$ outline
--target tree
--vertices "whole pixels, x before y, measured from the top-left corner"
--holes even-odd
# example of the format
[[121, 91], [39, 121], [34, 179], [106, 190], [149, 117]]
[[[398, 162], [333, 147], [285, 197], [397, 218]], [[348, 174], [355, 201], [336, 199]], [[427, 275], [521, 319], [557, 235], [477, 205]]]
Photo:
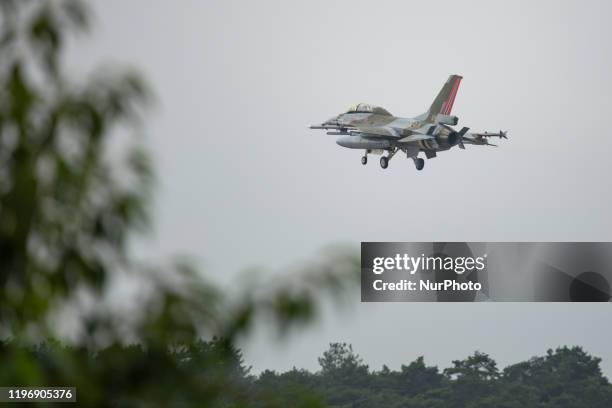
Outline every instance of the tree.
[[[502, 408], [545, 408], [560, 407], [573, 408], [602, 407], [610, 406], [612, 387], [599, 369], [599, 359], [589, 355], [579, 348], [561, 348], [542, 357], [536, 357], [524, 362], [508, 367], [500, 373], [494, 360], [486, 354], [477, 352], [463, 360], [454, 361], [453, 366], [444, 370], [445, 375], [440, 374], [436, 367], [426, 367], [422, 356], [408, 365], [402, 365], [400, 370], [393, 370], [386, 366], [377, 372], [365, 372], [363, 376], [337, 376], [345, 367], [367, 367], [353, 351], [351, 346], [344, 343], [333, 343], [320, 359], [323, 369], [315, 374], [302, 370], [293, 369], [285, 373], [263, 372], [256, 382], [258, 389], [275, 393], [279, 406], [291, 405], [291, 401], [296, 401], [296, 390], [303, 386], [310, 395], [322, 395], [324, 402], [333, 407], [352, 407], [371, 408], [383, 406], [393, 408], [444, 408], [448, 407], [479, 408], [491, 407]], [[540, 388], [545, 383], [551, 381], [550, 372], [574, 373], [555, 377], [555, 387], [564, 390], [550, 398], [546, 387]], [[529, 379], [518, 381], [515, 375], [519, 369], [531, 373]], [[543, 370], [536, 368], [542, 364], [550, 364], [549, 369]]]
[[[3, 365], [0, 375], [0, 384], [78, 386], [80, 404], [98, 406], [108, 404], [110, 391], [120, 405], [176, 405], [187, 400], [207, 406], [241, 404], [249, 398], [251, 380], [234, 343], [263, 320], [283, 333], [296, 325], [308, 323], [318, 314], [318, 297], [327, 292], [335, 295], [358, 281], [358, 258], [345, 250], [326, 254], [298, 274], [271, 282], [254, 281], [234, 298], [226, 296], [189, 263], [177, 262], [159, 266], [143, 265], [132, 260], [127, 242], [138, 233], [147, 233], [151, 221], [148, 210], [154, 186], [153, 168], [138, 127], [150, 99], [149, 88], [139, 73], [104, 66], [84, 81], [73, 78], [63, 65], [62, 53], [69, 35], [87, 29], [89, 10], [80, 0], [1, 0], [0, 53], [0, 222], [0, 355]], [[110, 280], [120, 274], [129, 274], [143, 285], [137, 311], [128, 314], [110, 310], [103, 301]], [[79, 338], [67, 347], [52, 340], [58, 333], [54, 319], [64, 307], [80, 308], [79, 299], [85, 294], [96, 306], [80, 310]], [[111, 139], [117, 135], [132, 135], [121, 140], [119, 154], [109, 154]]]
[[369, 370], [359, 355], [353, 351], [352, 345], [344, 343], [330, 343], [329, 347], [318, 360], [321, 367], [320, 376], [320, 380], [323, 387], [325, 401], [333, 406], [340, 406], [351, 401], [364, 401], [368, 399], [368, 395], [367, 390]]
[[481, 381], [489, 381], [497, 379], [499, 375], [496, 362], [490, 358], [488, 354], [476, 351], [474, 355], [470, 356], [464, 360], [453, 360], [453, 367], [445, 369], [444, 372], [447, 376], [456, 380], [473, 379]]
[[294, 367], [293, 369], [281, 374], [268, 370], [263, 371], [255, 383], [257, 397], [253, 407], [278, 407], [280, 408], [289, 406], [300, 407], [321, 407], [325, 406], [320, 395], [321, 395], [315, 375], [303, 369], [298, 369]]
[[111, 164], [104, 154], [112, 128], [136, 122], [138, 108], [147, 98], [146, 88], [139, 76], [132, 73], [100, 74], [83, 85], [70, 82], [64, 73], [60, 61], [66, 30], [85, 28], [88, 15], [81, 3], [70, 1], [36, 4], [4, 0], [2, 4], [3, 15], [0, 48], [0, 85], [4, 91], [0, 104], [0, 210], [0, 285], [8, 290], [0, 291], [0, 325], [6, 334], [18, 335], [26, 325], [42, 325], [50, 309], [83, 289], [99, 295], [111, 270], [127, 267], [125, 255], [126, 242], [133, 231], [145, 226], [148, 218], [145, 203], [150, 193], [152, 173], [148, 156], [138, 144], [129, 147], [123, 162]]
[[452, 402], [450, 406], [463, 407], [480, 399], [487, 398], [495, 392], [495, 382], [499, 377], [499, 373], [495, 361], [486, 354], [480, 352], [476, 352], [464, 360], [457, 360], [453, 361], [453, 367], [444, 370], [444, 374], [451, 380]]
[[546, 355], [542, 357], [535, 357], [527, 361], [507, 367], [504, 371], [503, 376], [506, 382], [534, 387], [537, 391], [538, 399], [544, 407], [575, 407], [582, 406], [599, 407], [612, 406], [612, 397], [608, 380], [603, 376], [600, 367], [600, 359], [589, 355], [580, 347], [562, 347], [555, 350], [548, 350]]
[[318, 360], [321, 367], [321, 372], [322, 376], [329, 377], [336, 380], [340, 380], [345, 377], [351, 377], [355, 375], [363, 375], [368, 373], [368, 366], [366, 366], [360, 356], [353, 351], [352, 345], [344, 343], [330, 343], [330, 347], [323, 354]]

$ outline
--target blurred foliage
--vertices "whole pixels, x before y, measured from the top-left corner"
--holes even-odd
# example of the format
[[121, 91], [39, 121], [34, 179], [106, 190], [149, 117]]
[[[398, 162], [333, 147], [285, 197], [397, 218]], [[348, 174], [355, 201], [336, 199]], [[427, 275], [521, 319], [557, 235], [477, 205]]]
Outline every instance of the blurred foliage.
[[123, 178], [133, 178], [134, 187], [122, 184], [111, 163], [103, 157], [112, 127], [135, 118], [136, 106], [146, 98], [145, 86], [135, 74], [100, 75], [83, 85], [75, 85], [64, 78], [60, 65], [60, 52], [65, 41], [62, 27], [82, 27], [86, 22], [84, 9], [76, 2], [36, 2], [3, 0], [2, 5], [2, 38], [0, 50], [0, 84], [2, 91], [0, 107], [0, 284], [5, 290], [0, 292], [0, 323], [4, 334], [17, 334], [27, 328], [34, 329], [45, 317], [53, 302], [65, 300], [82, 288], [96, 292], [101, 292], [110, 271], [125, 263], [126, 238], [132, 229], [146, 225], [147, 217], [145, 206], [151, 188], [151, 170], [149, 161], [142, 149], [135, 147], [128, 152], [130, 158]]
[[[230, 296], [203, 277], [189, 262], [179, 261], [167, 266], [140, 265], [132, 260], [127, 247], [136, 233], [147, 233], [150, 222], [148, 207], [154, 186], [153, 166], [140, 136], [142, 116], [151, 98], [149, 88], [138, 73], [107, 67], [97, 70], [85, 80], [78, 80], [63, 64], [63, 55], [71, 34], [88, 28], [88, 5], [78, 0], [0, 0], [0, 288], [1, 385], [77, 385], [79, 403], [86, 405], [149, 406], [188, 402], [193, 405], [224, 406], [244, 405], [252, 382], [233, 344], [258, 324], [273, 324], [281, 334], [318, 316], [320, 297], [326, 293], [335, 298], [348, 286], [356, 283], [359, 270], [358, 260], [351, 251], [331, 251], [303, 268], [302, 273], [290, 273], [274, 280], [251, 279], [236, 296]], [[109, 287], [119, 275], [139, 282], [137, 310], [123, 311], [108, 306]], [[78, 336], [66, 347], [50, 339], [62, 333], [62, 310], [79, 311]], [[89, 299], [90, 307], [85, 307], [83, 299]]]
[[56, 342], [40, 344], [31, 348], [15, 347], [5, 343], [0, 351], [3, 356], [3, 369], [0, 373], [0, 384], [15, 384], [17, 380], [21, 386], [55, 386], [62, 383], [77, 387], [77, 401], [84, 406], [144, 406], [159, 405], [240, 406], [246, 405], [251, 394], [253, 378], [244, 364], [241, 353], [229, 342], [216, 338], [209, 341], [197, 341], [175, 348], [162, 347], [158, 341], [152, 344], [145, 343], [123, 346], [117, 344], [95, 351], [82, 347], [63, 346]]

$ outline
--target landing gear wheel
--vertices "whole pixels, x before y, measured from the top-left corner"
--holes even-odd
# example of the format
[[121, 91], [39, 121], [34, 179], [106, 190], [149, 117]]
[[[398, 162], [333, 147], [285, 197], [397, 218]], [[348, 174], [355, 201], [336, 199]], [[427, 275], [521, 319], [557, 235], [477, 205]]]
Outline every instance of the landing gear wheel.
[[384, 169], [386, 169], [388, 166], [388, 158], [384, 156], [380, 158], [380, 166]]
[[421, 158], [417, 158], [415, 161], [415, 165], [417, 170], [419, 170], [419, 171], [423, 169], [425, 165], [425, 160]]
[[363, 156], [361, 159], [361, 163], [364, 165], [366, 165], [368, 160], [367, 157], [368, 156]]

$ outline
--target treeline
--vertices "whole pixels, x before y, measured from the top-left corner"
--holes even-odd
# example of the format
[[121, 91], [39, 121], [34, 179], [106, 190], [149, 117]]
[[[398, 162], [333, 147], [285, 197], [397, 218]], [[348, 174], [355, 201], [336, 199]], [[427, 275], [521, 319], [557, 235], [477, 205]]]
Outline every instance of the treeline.
[[254, 382], [257, 392], [265, 395], [267, 399], [273, 398], [277, 406], [290, 406], [295, 397], [308, 392], [318, 395], [328, 406], [339, 407], [466, 408], [529, 408], [553, 408], [612, 407], [612, 387], [600, 370], [600, 359], [589, 355], [580, 347], [564, 347], [546, 351], [546, 355], [512, 365], [500, 370], [494, 360], [486, 354], [478, 352], [462, 360], [453, 361], [452, 366], [441, 371], [436, 366], [427, 366], [421, 357], [395, 371], [385, 366], [379, 371], [371, 370], [353, 350], [351, 346], [341, 343], [333, 343], [319, 360], [321, 370], [315, 373], [296, 369], [283, 373], [264, 371]]
[[[28, 385], [14, 381], [27, 372], [32, 385], [77, 386], [79, 402], [84, 403], [98, 401], [110, 406], [136, 406], [163, 401], [172, 405], [199, 405], [215, 407], [365, 407], [523, 408], [607, 408], [612, 407], [612, 387], [600, 370], [600, 359], [592, 356], [579, 347], [561, 347], [529, 360], [500, 369], [492, 358], [486, 354], [478, 352], [462, 360], [454, 360], [451, 367], [441, 370], [434, 366], [427, 366], [422, 357], [394, 371], [385, 366], [378, 370], [371, 370], [348, 344], [332, 343], [319, 359], [320, 369], [315, 373], [296, 368], [282, 373], [267, 370], [255, 376], [245, 364], [242, 352], [227, 341], [215, 339], [169, 349], [149, 344], [114, 346], [92, 353], [82, 349], [63, 346], [58, 343], [49, 343], [25, 350], [10, 343], [2, 343], [0, 354], [3, 358], [2, 383]], [[43, 378], [52, 380], [44, 385], [35, 381]]]

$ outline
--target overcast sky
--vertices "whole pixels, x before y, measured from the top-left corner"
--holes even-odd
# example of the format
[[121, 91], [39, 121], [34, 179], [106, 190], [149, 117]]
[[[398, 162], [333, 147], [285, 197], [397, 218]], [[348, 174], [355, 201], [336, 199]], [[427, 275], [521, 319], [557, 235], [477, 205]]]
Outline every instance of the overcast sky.
[[[128, 63], [144, 71], [158, 98], [146, 124], [161, 183], [155, 204], [155, 237], [139, 246], [139, 254], [155, 261], [176, 254], [190, 254], [222, 282], [229, 283], [245, 268], [258, 265], [279, 270], [316, 254], [325, 245], [338, 242], [357, 245], [363, 241], [612, 241], [611, 198], [612, 138], [608, 129], [612, 110], [612, 62], [610, 50], [612, 3], [604, 1], [303, 1], [106, 1], [93, 3], [96, 18], [92, 33], [70, 50], [71, 67], [84, 73], [101, 62]], [[477, 349], [491, 354], [502, 365], [523, 360], [557, 345], [576, 344], [603, 358], [606, 374], [612, 376], [612, 323], [610, 304], [359, 304], [357, 292], [353, 303], [341, 311], [330, 311], [319, 325], [280, 344], [262, 333], [246, 345], [247, 362], [257, 369], [317, 368], [316, 358], [330, 341], [349, 341], [374, 369], [385, 363], [394, 368], [424, 354], [427, 363], [445, 366]], [[384, 171], [374, 159], [366, 166], [360, 165], [361, 152], [338, 147], [333, 136], [306, 129], [359, 102], [381, 105], [397, 116], [414, 116], [425, 111], [448, 76], [454, 72], [464, 76], [452, 113], [473, 130], [509, 130], [510, 139], [499, 148], [475, 147], [442, 153], [417, 173], [412, 162], [398, 155]]]

